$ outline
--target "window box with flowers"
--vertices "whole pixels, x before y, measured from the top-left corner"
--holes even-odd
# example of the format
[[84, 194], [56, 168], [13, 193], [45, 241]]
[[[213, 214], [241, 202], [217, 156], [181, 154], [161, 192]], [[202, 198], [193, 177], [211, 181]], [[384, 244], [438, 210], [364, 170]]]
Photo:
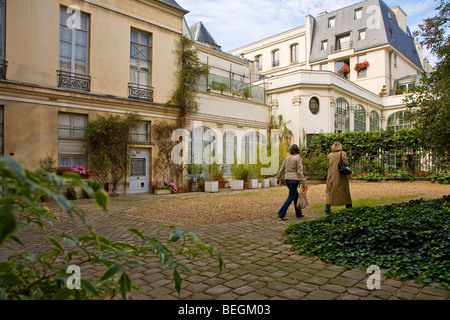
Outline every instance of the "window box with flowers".
[[86, 167], [82, 166], [77, 166], [71, 170], [74, 172], [75, 172], [79, 173], [82, 179], [89, 179], [93, 174], [94, 176], [94, 172], [90, 170], [84, 168]]
[[340, 69], [339, 69], [337, 73], [338, 75], [339, 76], [343, 78], [348, 79], [348, 75], [350, 72], [350, 68], [348, 64], [344, 63]]
[[367, 76], [367, 69], [369, 66], [369, 62], [366, 60], [360, 63], [356, 63], [354, 70], [358, 73], [358, 77], [362, 77]]

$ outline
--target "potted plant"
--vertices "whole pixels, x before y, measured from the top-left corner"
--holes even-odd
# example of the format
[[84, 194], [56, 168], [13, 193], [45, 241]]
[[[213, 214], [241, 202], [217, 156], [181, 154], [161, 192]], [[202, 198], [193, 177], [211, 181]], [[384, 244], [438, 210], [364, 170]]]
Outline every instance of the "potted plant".
[[244, 181], [248, 179], [249, 171], [247, 167], [243, 164], [236, 164], [231, 167], [234, 180], [231, 181], [230, 184], [232, 190], [243, 190], [244, 188]]
[[250, 90], [249, 86], [247, 86], [243, 88], [242, 95], [245, 98], [243, 99], [248, 99], [250, 96]]
[[205, 192], [208, 192], [213, 193], [218, 192], [219, 188], [219, 183], [218, 181], [220, 177], [221, 173], [220, 165], [214, 163], [207, 166], [207, 176], [205, 182]]
[[[172, 187], [169, 185], [165, 183], [164, 184], [163, 186], [158, 186], [160, 185], [156, 184], [156, 188], [154, 188], [154, 194], [157, 195], [171, 194], [172, 192]], [[155, 186], [154, 184], [153, 186]]]
[[70, 186], [66, 188], [66, 192], [65, 194], [67, 199], [70, 200], [76, 200], [77, 198], [77, 194], [74, 187], [72, 186]]
[[369, 66], [369, 62], [366, 60], [360, 63], [356, 63], [354, 69], [355, 71], [359, 72], [359, 71], [367, 69]]
[[338, 70], [337, 74], [341, 77], [347, 79], [347, 76], [350, 71], [350, 67], [345, 62], [339, 70]]
[[198, 164], [190, 164], [187, 166], [188, 176], [188, 184], [191, 192], [194, 192], [198, 190], [198, 183], [201, 178], [201, 175], [203, 171], [203, 166]]
[[74, 172], [75, 172], [79, 173], [82, 179], [89, 179], [90, 177], [90, 176], [94, 175], [94, 172], [90, 170], [84, 168], [86, 167], [83, 166], [77, 166], [71, 170]]
[[258, 187], [259, 168], [259, 166], [257, 165], [249, 165], [248, 168], [248, 188], [251, 189], [257, 189]]

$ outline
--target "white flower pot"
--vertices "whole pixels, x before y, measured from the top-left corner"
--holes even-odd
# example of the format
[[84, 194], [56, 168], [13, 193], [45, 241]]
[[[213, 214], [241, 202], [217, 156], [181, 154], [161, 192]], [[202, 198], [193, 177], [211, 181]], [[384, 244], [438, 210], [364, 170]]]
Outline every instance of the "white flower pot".
[[264, 179], [262, 185], [263, 188], [269, 188], [270, 186], [270, 179], [266, 178], [268, 179]]
[[205, 181], [205, 192], [214, 193], [218, 192], [219, 188], [219, 182], [217, 181]]
[[258, 183], [258, 189], [261, 189], [262, 187], [262, 183]]
[[258, 187], [258, 179], [249, 179], [248, 186], [249, 189], [257, 189]]
[[276, 181], [277, 181], [276, 177], [271, 177], [269, 180], [271, 184], [272, 187], [277, 186]]
[[232, 190], [243, 190], [244, 188], [244, 181], [242, 180], [231, 180], [230, 182], [230, 186]]

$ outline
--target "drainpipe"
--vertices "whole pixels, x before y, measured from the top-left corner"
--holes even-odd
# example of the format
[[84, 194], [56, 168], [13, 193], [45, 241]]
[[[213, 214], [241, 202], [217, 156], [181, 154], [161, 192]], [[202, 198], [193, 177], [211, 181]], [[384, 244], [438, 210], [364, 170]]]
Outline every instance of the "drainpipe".
[[391, 94], [392, 88], [392, 55], [394, 52], [394, 50], [392, 49], [389, 55], [389, 94]]

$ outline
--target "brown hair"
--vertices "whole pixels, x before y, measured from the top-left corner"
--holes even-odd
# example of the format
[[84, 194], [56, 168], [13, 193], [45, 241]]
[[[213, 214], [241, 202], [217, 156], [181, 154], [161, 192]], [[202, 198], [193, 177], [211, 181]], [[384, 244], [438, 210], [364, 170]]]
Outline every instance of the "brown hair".
[[290, 147], [290, 149], [289, 153], [292, 155], [299, 154], [300, 152], [298, 145], [294, 144]]
[[332, 146], [331, 151], [331, 152], [335, 153], [333, 152], [339, 152], [343, 150], [343, 148], [341, 142], [337, 141], [335, 141]]

